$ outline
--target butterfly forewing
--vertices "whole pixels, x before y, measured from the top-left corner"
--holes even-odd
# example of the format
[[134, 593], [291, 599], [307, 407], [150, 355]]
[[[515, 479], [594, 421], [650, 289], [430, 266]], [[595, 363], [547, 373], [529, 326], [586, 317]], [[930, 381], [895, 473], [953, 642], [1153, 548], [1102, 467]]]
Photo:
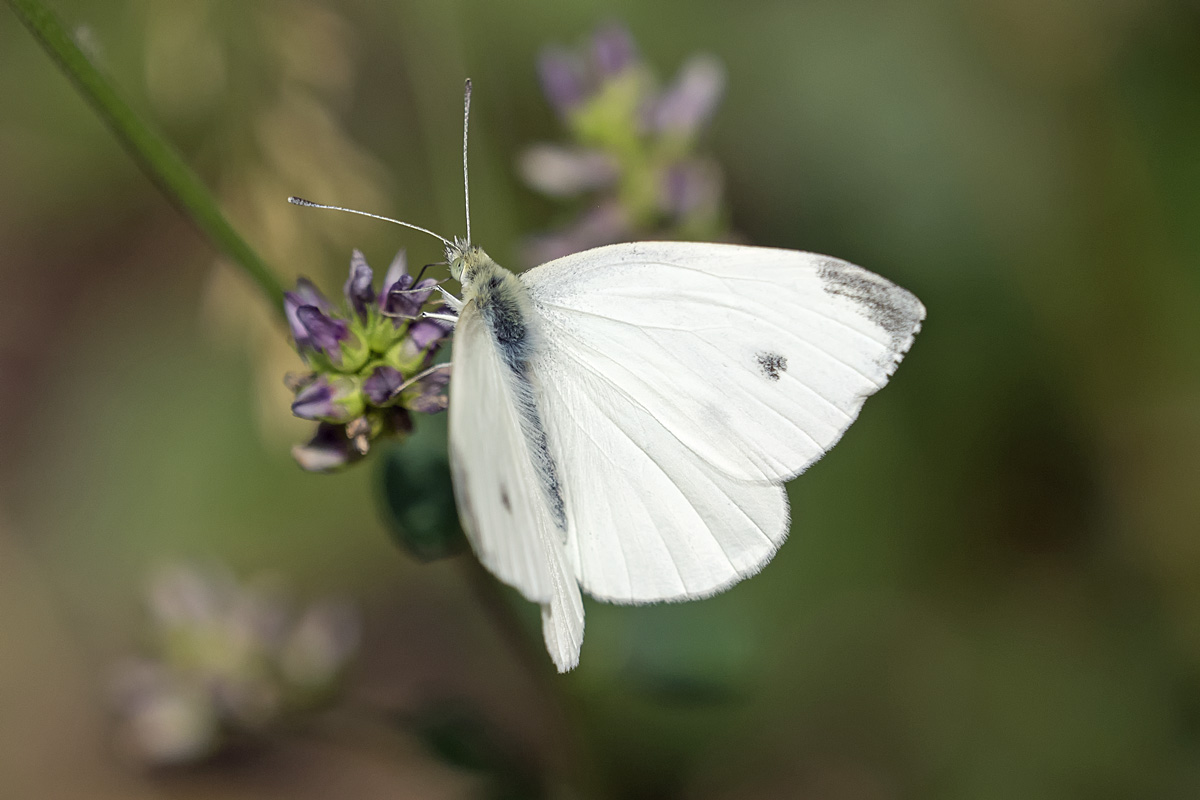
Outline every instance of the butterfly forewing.
[[717, 592], [762, 568], [788, 533], [788, 507], [781, 483], [802, 471], [831, 447], [855, 418], [865, 399], [885, 384], [919, 328], [925, 310], [912, 295], [878, 276], [836, 259], [791, 251], [712, 244], [640, 243], [599, 248], [552, 262], [522, 276], [531, 298], [542, 341], [532, 371], [541, 386], [542, 414], [562, 481], [569, 525], [567, 550], [583, 587], [598, 598], [628, 602], [688, 599]]
[[450, 420], [450, 452], [456, 498], [464, 529], [480, 561], [502, 580], [521, 591], [529, 599], [542, 604], [547, 646], [561, 671], [577, 664], [583, 629], [583, 612], [576, 578], [566, 559], [561, 539], [532, 464], [516, 403], [512, 375], [501, 359], [487, 327], [473, 303], [467, 303], [458, 319], [454, 340], [454, 374], [451, 387]]
[[780, 483], [798, 474], [827, 451], [853, 421], [866, 398], [884, 385], [920, 328], [925, 310], [912, 294], [871, 273], [835, 259], [796, 251], [696, 243], [635, 243], [598, 248], [551, 262], [522, 276], [537, 310], [549, 356], [579, 361], [631, 405], [645, 409], [692, 453], [734, 479]]

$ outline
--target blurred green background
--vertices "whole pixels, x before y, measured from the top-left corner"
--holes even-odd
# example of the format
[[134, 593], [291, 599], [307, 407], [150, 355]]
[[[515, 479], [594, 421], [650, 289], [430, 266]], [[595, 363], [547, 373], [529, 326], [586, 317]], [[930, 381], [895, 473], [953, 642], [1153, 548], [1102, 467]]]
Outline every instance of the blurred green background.
[[[53, 5], [140, 110], [162, 127], [219, 196], [231, 220], [279, 272], [339, 287], [353, 246], [381, 265], [402, 245], [417, 266], [440, 256], [431, 240], [386, 225], [288, 207], [290, 193], [393, 215], [448, 234], [462, 231], [459, 143], [462, 78], [475, 78], [472, 148], [473, 237], [502, 263], [517, 264], [521, 236], [550, 225], [560, 210], [520, 184], [513, 164], [524, 146], [561, 135], [536, 81], [535, 56], [547, 43], [577, 44], [601, 22], [622, 20], [663, 77], [698, 50], [724, 62], [729, 83], [706, 143], [723, 167], [733, 226], [751, 243], [825, 251], [875, 270], [917, 293], [930, 316], [905, 364], [836, 449], [792, 486], [794, 534], [762, 575], [703, 603], [630, 609], [590, 604], [581, 668], [562, 679], [532, 671], [483, 609], [455, 559], [422, 566], [393, 546], [378, 513], [378, 462], [330, 478], [300, 472], [287, 451], [310, 427], [290, 417], [281, 373], [300, 366], [271, 310], [144, 178], [7, 8], [0, 19], [0, 639], [0, 795], [7, 797], [472, 797], [490, 791], [481, 772], [460, 770], [403, 732], [382, 742], [350, 725], [283, 738], [252, 757], [154, 776], [124, 764], [111, 747], [106, 691], [111, 664], [141, 644], [146, 574], [168, 559], [221, 560], [243, 575], [276, 574], [301, 598], [330, 594], [352, 599], [364, 613], [363, 656], [348, 685], [350, 704], [408, 712], [448, 698], [481, 718], [562, 796], [729, 798], [1192, 798], [1200, 793], [1200, 8], [1191, 2], [1055, 0], [585, 3], [59, 0]], [[432, 419], [409, 448], [437, 448], [441, 419]]]

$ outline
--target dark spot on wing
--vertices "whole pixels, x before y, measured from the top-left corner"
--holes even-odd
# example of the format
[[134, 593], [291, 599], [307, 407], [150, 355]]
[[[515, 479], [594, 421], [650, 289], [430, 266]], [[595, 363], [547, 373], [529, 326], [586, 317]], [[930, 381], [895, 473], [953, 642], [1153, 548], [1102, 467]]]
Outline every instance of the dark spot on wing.
[[506, 486], [501, 483], [500, 490], [500, 496], [501, 502], [506, 511], [512, 513], [512, 506], [510, 497]]
[[925, 309], [917, 298], [908, 291], [869, 271], [846, 262], [830, 259], [821, 264], [818, 275], [826, 292], [855, 302], [860, 313], [869, 319], [892, 337], [892, 349], [900, 354], [905, 351], [911, 338], [920, 328], [920, 324], [925, 315]]
[[779, 354], [766, 352], [759, 352], [756, 357], [759, 367], [765, 377], [773, 381], [778, 381], [782, 373], [787, 372], [787, 358]]

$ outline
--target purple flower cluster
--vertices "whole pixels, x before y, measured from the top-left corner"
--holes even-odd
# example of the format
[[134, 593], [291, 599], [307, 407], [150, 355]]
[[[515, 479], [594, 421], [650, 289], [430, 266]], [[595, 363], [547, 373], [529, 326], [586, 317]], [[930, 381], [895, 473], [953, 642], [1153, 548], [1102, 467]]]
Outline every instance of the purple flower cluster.
[[661, 89], [625, 28], [614, 25], [598, 30], [583, 53], [556, 47], [545, 50], [538, 64], [544, 94], [570, 132], [570, 144], [536, 144], [524, 153], [519, 164], [524, 179], [532, 188], [555, 198], [584, 198], [583, 210], [573, 224], [532, 239], [527, 248], [526, 259], [534, 264], [599, 245], [649, 236], [672, 238], [720, 238], [721, 174], [715, 163], [692, 154], [696, 138], [709, 121], [724, 89], [724, 72], [719, 62], [707, 55], [689, 59], [673, 82]]
[[[397, 254], [386, 274], [378, 296], [374, 289], [373, 272], [361, 252], [352, 254], [349, 273], [344, 286], [345, 306], [339, 310], [308, 280], [300, 279], [295, 290], [285, 294], [285, 312], [297, 350], [311, 368], [308, 372], [287, 375], [288, 386], [294, 393], [293, 414], [319, 423], [311, 441], [293, 448], [293, 455], [302, 468], [312, 471], [331, 471], [361, 458], [369, 451], [370, 442], [382, 435], [403, 435], [412, 430], [411, 411], [434, 413], [446, 409], [449, 366], [434, 365], [434, 357], [453, 324], [420, 316], [437, 283], [430, 279], [418, 281], [408, 273], [404, 251]], [[441, 307], [439, 313], [449, 313], [449, 307]]]
[[123, 662], [115, 672], [113, 688], [119, 749], [135, 760], [156, 767], [195, 763], [249, 740], [259, 739], [295, 721], [296, 715], [318, 710], [336, 698], [346, 670], [359, 648], [359, 615], [345, 603], [322, 601], [298, 610], [264, 587], [242, 584], [223, 568], [181, 565], [160, 569], [150, 584], [148, 595], [153, 653]]

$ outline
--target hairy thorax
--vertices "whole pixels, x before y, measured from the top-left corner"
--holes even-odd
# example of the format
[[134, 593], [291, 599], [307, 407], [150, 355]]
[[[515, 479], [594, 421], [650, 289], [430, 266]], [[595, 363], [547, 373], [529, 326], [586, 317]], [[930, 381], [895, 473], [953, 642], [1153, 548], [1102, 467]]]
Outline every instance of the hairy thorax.
[[516, 275], [499, 265], [478, 247], [469, 247], [455, 253], [451, 261], [451, 270], [463, 286], [462, 299], [465, 304], [473, 304], [486, 323], [507, 365], [512, 369], [527, 361], [530, 356], [535, 333], [532, 329], [532, 306], [527, 289]]

